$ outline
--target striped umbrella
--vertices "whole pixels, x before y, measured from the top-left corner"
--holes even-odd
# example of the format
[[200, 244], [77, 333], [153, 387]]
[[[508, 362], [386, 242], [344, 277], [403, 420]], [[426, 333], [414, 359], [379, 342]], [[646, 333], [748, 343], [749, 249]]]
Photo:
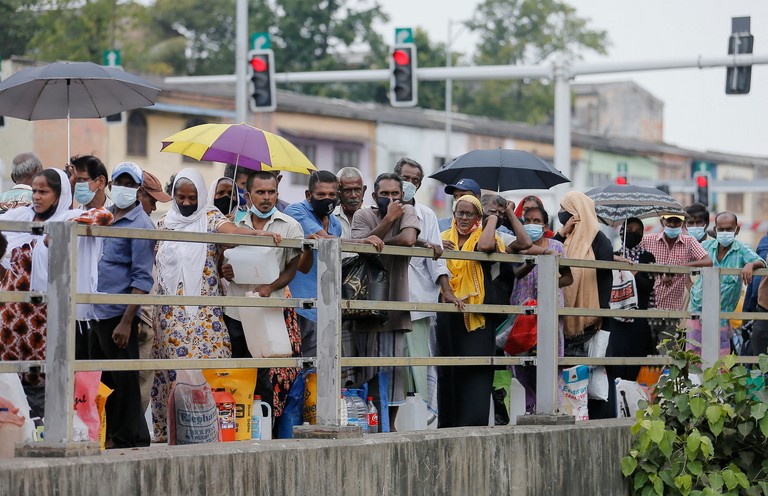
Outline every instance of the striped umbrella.
[[194, 159], [227, 163], [258, 171], [262, 170], [266, 171], [279, 170], [307, 174], [317, 169], [304, 154], [286, 139], [275, 134], [242, 123], [240, 124], [205, 124], [192, 127], [179, 132], [162, 140], [163, 146], [161, 151], [179, 153]]
[[621, 225], [627, 218], [634, 217], [641, 219], [668, 214], [684, 215], [683, 207], [668, 194], [656, 188], [631, 185], [622, 185], [612, 184], [607, 186], [595, 188], [585, 194], [594, 201], [596, 213], [599, 219], [607, 225], [616, 226]]

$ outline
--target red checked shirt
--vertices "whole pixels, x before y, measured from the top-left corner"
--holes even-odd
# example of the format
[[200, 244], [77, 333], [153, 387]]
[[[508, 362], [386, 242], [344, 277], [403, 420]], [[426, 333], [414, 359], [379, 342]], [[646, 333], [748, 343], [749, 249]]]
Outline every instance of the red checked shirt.
[[[699, 242], [691, 236], [681, 234], [670, 248], [662, 233], [644, 235], [640, 247], [653, 254], [657, 264], [663, 265], [680, 266], [705, 258], [707, 254]], [[656, 277], [654, 287], [656, 308], [667, 310], [682, 310], [686, 282], [689, 280], [689, 276], [682, 274], [674, 274], [671, 284], [664, 282], [665, 277], [660, 275]]]

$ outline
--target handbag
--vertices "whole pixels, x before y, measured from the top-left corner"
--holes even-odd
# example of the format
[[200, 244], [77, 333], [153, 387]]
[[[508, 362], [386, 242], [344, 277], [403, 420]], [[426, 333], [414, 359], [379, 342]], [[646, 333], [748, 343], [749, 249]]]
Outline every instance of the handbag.
[[[613, 279], [610, 302], [610, 309], [617, 310], [629, 310], [638, 308], [638, 302], [637, 289], [634, 275], [630, 271], [622, 270], [613, 270]], [[622, 317], [614, 317], [617, 321], [624, 322], [633, 322], [634, 318]]]
[[[528, 315], [522, 314], [515, 319], [508, 337], [504, 350], [508, 355], [516, 355], [522, 353], [526, 353], [536, 346], [537, 342], [537, 319], [535, 314]], [[529, 298], [523, 304], [523, 306], [537, 306], [537, 300]]]
[[[388, 272], [378, 256], [359, 255], [342, 260], [342, 282], [341, 295], [342, 299], [351, 300], [385, 301], [389, 299], [389, 281]], [[387, 310], [365, 309], [343, 309], [342, 318], [348, 320], [373, 318], [383, 324], [389, 319]]]

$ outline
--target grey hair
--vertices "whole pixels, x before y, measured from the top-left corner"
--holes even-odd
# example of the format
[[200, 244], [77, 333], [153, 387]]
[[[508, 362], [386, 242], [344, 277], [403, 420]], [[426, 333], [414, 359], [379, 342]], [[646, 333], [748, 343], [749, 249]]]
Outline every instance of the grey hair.
[[344, 167], [338, 171], [337, 176], [337, 180], [341, 181], [345, 179], [360, 179], [362, 182], [363, 178], [361, 171], [357, 168], [353, 167]]
[[43, 170], [43, 166], [38, 156], [30, 152], [26, 152], [15, 156], [12, 162], [11, 180], [17, 184], [25, 180], [29, 181], [37, 174]]
[[424, 172], [423, 168], [419, 163], [412, 159], [408, 157], [401, 157], [396, 164], [394, 168], [394, 173], [401, 177], [402, 165], [408, 165], [416, 168], [419, 170], [422, 180], [424, 176]]
[[177, 188], [183, 185], [189, 184], [193, 186], [197, 191], [197, 188], [193, 181], [185, 177], [181, 177], [176, 180], [173, 186], [173, 193], [175, 196], [175, 192]]
[[494, 202], [498, 207], [506, 208], [507, 201], [499, 195], [495, 194], [486, 194], [481, 197], [481, 205], [485, 208], [489, 203]]

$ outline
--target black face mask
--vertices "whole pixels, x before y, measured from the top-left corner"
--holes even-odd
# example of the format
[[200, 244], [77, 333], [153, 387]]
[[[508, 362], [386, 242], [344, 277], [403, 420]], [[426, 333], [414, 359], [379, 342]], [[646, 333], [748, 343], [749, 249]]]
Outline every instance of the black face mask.
[[558, 218], [561, 224], [564, 225], [574, 216], [570, 212], [564, 211], [558, 213]]
[[228, 215], [231, 211], [232, 205], [232, 200], [231, 196], [223, 196], [214, 200], [214, 206], [220, 210], [224, 215]]
[[316, 199], [312, 196], [309, 201], [314, 213], [318, 218], [324, 218], [332, 213], [336, 205], [336, 200], [328, 198], [324, 199]]
[[625, 246], [627, 249], [631, 249], [639, 245], [643, 237], [642, 233], [632, 232], [626, 232], [625, 236], [626, 236]]
[[190, 215], [194, 214], [197, 209], [197, 205], [179, 205], [177, 204], [178, 209], [182, 216], [187, 217], [192, 216]]
[[383, 218], [387, 213], [388, 207], [390, 203], [390, 198], [380, 197], [378, 199], [377, 197], [377, 202], [378, 212], [379, 216]]
[[54, 204], [45, 211], [41, 213], [36, 213], [35, 217], [41, 221], [45, 221], [49, 219], [55, 213], [59, 203], [55, 203], [57, 204]]

